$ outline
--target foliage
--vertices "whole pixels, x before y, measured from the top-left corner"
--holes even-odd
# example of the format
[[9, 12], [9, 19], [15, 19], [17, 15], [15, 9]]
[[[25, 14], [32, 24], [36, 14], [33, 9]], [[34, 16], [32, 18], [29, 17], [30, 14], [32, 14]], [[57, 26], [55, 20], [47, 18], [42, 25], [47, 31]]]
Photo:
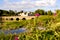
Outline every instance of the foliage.
[[[0, 14], [2, 14], [0, 16], [18, 16], [18, 14], [23, 13], [23, 11], [15, 12], [17, 11], [9, 10], [10, 11], [4, 10], [0, 10]], [[47, 12], [41, 9], [38, 9], [34, 11], [34, 12], [30, 12], [30, 15], [32, 13], [33, 17], [36, 13], [39, 13], [41, 15], [52, 15], [54, 13], [51, 11], [47, 11]], [[57, 13], [59, 11], [58, 9]], [[25, 13], [26, 13], [26, 12], [25, 11]]]
[[53, 12], [51, 10], [46, 13], [49, 15], [53, 15]]
[[34, 12], [36, 13], [40, 13], [38, 14], [44, 15], [44, 10], [41, 10], [39, 9]]
[[[19, 38], [19, 40], [60, 40], [60, 18], [58, 16], [50, 15], [41, 15], [41, 16], [34, 18], [36, 19], [26, 20], [22, 20], [18, 21], [8, 22], [3, 23], [2, 30], [11, 29], [9, 30], [13, 29], [11, 30], [16, 29], [23, 27], [27, 28], [27, 32], [25, 32], [17, 34], [9, 34], [7, 35], [2, 32], [2, 34], [0, 31], [0, 40], [14, 40], [14, 39], [15, 36], [13, 35], [17, 35]], [[41, 27], [45, 28], [45, 30], [41, 30], [36, 27]]]
[[7, 11], [5, 10], [0, 10], [0, 14], [2, 14], [0, 16], [11, 16], [15, 15], [15, 12], [12, 10]]

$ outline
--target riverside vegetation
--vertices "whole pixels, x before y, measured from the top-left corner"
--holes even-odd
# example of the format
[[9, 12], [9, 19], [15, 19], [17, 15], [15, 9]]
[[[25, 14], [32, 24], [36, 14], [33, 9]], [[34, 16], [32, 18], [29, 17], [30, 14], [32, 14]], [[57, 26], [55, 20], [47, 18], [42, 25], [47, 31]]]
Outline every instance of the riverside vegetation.
[[[27, 20], [23, 20], [10, 22], [5, 22], [1, 24], [4, 24], [0, 26], [0, 29], [3, 30], [14, 30], [20, 28], [24, 28], [22, 27], [26, 28], [27, 31], [26, 32], [22, 32], [18, 34], [14, 33], [16, 34], [12, 34], [10, 33], [6, 35], [6, 34], [3, 33], [5, 32], [0, 32], [0, 40], [14, 40], [15, 35], [17, 35], [19, 39], [20, 40], [60, 40], [60, 11], [57, 11], [57, 15], [41, 15], [35, 18], [36, 19]], [[1, 26], [2, 26], [2, 27], [1, 28]], [[41, 28], [42, 28], [42, 29], [41, 30]]]
[[[8, 30], [19, 28], [25, 27], [28, 31], [27, 32], [23, 32], [18, 34], [10, 34], [12, 33], [5, 35], [4, 32], [1, 32], [0, 35], [0, 40], [14, 40], [14, 35], [17, 35], [19, 38], [19, 40], [60, 40], [60, 20], [59, 16], [55, 16], [51, 15], [52, 16], [46, 15], [42, 16], [41, 16], [34, 18], [36, 19], [26, 20], [22, 20], [18, 22], [19, 21], [13, 22], [5, 22], [3, 26], [5, 26], [1, 28], [1, 30], [5, 30], [10, 29]], [[36, 27], [41, 27], [45, 28], [45, 30], [43, 29], [41, 30]]]

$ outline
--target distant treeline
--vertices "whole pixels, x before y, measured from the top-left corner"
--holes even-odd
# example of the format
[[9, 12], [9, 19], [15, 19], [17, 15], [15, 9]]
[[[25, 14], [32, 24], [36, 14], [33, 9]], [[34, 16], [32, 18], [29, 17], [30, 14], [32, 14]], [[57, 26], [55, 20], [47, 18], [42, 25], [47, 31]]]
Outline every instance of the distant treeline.
[[[0, 10], [0, 16], [15, 16], [23, 12], [24, 11], [15, 12], [17, 11], [9, 10], [10, 11], [4, 10]], [[35, 13], [39, 13], [41, 15], [53, 15], [53, 12], [51, 10], [47, 11], [41, 10], [42, 9], [38, 9], [33, 12], [29, 12], [33, 14], [31, 15], [37, 14]], [[58, 11], [60, 11], [60, 10], [58, 10], [55, 11], [58, 13]], [[25, 13], [26, 13], [26, 12], [25, 11]]]

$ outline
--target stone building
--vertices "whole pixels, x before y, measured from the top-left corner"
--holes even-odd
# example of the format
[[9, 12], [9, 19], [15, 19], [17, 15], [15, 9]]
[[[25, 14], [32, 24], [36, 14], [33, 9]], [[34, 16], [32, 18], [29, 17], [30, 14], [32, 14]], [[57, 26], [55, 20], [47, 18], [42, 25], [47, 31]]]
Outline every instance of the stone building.
[[20, 16], [28, 16], [28, 13], [23, 13], [25, 12], [18, 14]]

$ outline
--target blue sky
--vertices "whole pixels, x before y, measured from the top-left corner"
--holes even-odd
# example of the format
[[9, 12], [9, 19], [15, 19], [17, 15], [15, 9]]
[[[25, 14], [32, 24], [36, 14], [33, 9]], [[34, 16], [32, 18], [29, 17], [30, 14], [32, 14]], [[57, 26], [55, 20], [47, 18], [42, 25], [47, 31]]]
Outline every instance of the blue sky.
[[30, 11], [35, 11], [37, 9], [42, 9], [47, 11], [48, 10], [52, 10], [53, 11], [57, 9], [60, 9], [60, 1], [58, 0], [0, 0], [0, 9], [9, 10], [14, 10], [21, 11], [19, 10]]

